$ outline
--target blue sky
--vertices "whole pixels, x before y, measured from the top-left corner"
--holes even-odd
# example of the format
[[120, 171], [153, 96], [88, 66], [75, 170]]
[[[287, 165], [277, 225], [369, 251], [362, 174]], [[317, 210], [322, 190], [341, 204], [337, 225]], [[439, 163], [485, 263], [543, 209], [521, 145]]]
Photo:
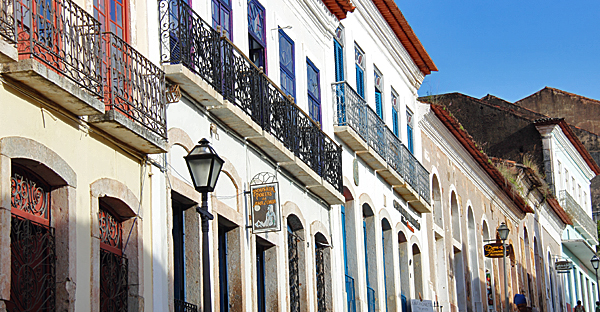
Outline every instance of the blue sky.
[[512, 102], [520, 99], [548, 86], [600, 100], [600, 1], [549, 1], [527, 0], [518, 1], [508, 0], [493, 1], [479, 0], [396, 0], [397, 4], [439, 70], [427, 76], [419, 91], [419, 95], [459, 92], [480, 98], [488, 93]]

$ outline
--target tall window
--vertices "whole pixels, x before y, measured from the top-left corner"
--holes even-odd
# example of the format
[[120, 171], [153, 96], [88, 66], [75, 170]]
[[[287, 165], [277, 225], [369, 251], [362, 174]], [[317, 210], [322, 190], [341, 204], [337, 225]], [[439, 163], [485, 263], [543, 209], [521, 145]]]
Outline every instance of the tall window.
[[265, 253], [266, 247], [257, 243], [256, 250], [256, 268], [257, 298], [257, 304], [258, 312], [266, 312], [266, 296], [265, 289], [266, 291], [265, 278]]
[[11, 272], [10, 301], [6, 301], [6, 308], [10, 311], [54, 311], [56, 298], [56, 277], [55, 273], [56, 257], [54, 229], [50, 227], [51, 215], [51, 208], [50, 187], [36, 174], [22, 167], [13, 165], [11, 176], [11, 227], [10, 232]]
[[185, 228], [184, 213], [183, 215], [184, 208], [182, 204], [176, 201], [172, 201], [173, 217], [173, 230], [172, 232], [173, 236], [174, 280], [174, 299], [178, 300], [185, 301], [185, 233]]
[[321, 126], [321, 108], [320, 85], [320, 78], [319, 71], [313, 63], [307, 58], [307, 80], [309, 115], [310, 117]]
[[279, 32], [280, 72], [280, 81], [282, 90], [287, 94], [295, 98], [295, 70], [294, 61], [295, 63], [294, 54], [294, 42], [286, 35], [284, 31], [280, 29]]
[[256, 0], [250, 0], [248, 3], [248, 20], [249, 56], [251, 60], [256, 66], [261, 67], [266, 71], [266, 55], [265, 10], [263, 6]]
[[396, 92], [392, 89], [391, 95], [392, 109], [392, 118], [393, 132], [398, 138], [399, 136], [399, 130], [398, 113], [399, 109], [398, 108], [398, 96]]
[[407, 116], [407, 147], [410, 152], [414, 154], [413, 139], [413, 113], [407, 108], [406, 112]]
[[341, 214], [343, 246], [343, 250], [344, 262], [346, 298], [347, 302], [348, 312], [356, 312], [355, 299], [355, 292], [354, 279], [349, 274], [348, 261], [346, 225], [346, 220], [345, 207], [343, 204], [341, 207]]
[[365, 60], [364, 53], [360, 48], [359, 46], [355, 45], [355, 57], [356, 75], [357, 93], [364, 99], [365, 96], [364, 91], [365, 84], [364, 80], [365, 66]]
[[231, 1], [233, 0], [212, 0], [212, 16], [213, 28], [217, 29], [218, 26], [221, 26], [222, 30], [225, 31], [227, 37], [232, 41], [232, 34], [231, 30], [232, 26]]
[[374, 76], [375, 94], [376, 114], [383, 120], [383, 101], [382, 97], [383, 83], [383, 78], [381, 74], [377, 68], [375, 66], [374, 71]]
[[112, 32], [124, 41], [128, 42], [127, 21], [127, 11], [126, 0], [94, 0], [93, 4], [94, 8], [94, 16], [102, 25], [102, 32]]
[[220, 312], [224, 312], [229, 311], [229, 295], [228, 272], [227, 231], [228, 229], [220, 222], [218, 225], [218, 238], [219, 276]]
[[98, 215], [100, 231], [100, 311], [104, 312], [121, 311], [128, 311], [128, 260], [123, 254], [123, 237], [121, 219], [114, 213], [112, 208], [101, 200], [100, 207]]
[[343, 28], [339, 27], [336, 30], [334, 38], [334, 47], [335, 69], [335, 76], [336, 82], [343, 81], [344, 79], [344, 55], [343, 51], [344, 33]]

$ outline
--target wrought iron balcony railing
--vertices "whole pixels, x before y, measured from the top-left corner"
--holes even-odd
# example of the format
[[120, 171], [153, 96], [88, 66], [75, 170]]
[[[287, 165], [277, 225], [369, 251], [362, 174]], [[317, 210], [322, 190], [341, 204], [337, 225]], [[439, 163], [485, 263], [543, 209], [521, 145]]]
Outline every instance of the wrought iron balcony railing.
[[589, 243], [593, 246], [598, 241], [596, 224], [583, 208], [578, 204], [568, 191], [562, 189], [559, 193], [559, 201], [561, 206], [573, 221], [577, 225], [583, 229], [586, 233], [581, 233], [588, 238], [592, 238], [592, 242]]
[[205, 80], [227, 100], [241, 109], [265, 131], [277, 138], [283, 145], [321, 177], [341, 192], [342, 188], [341, 157], [341, 148], [321, 130], [320, 126], [310, 118], [273, 82], [231, 42], [205, 22], [182, 0], [159, 0], [161, 43], [161, 60], [163, 64], [181, 64]]
[[0, 35], [3, 39], [12, 44], [16, 43], [17, 35], [15, 19], [16, 12], [14, 9], [14, 0], [0, 0]]
[[430, 203], [429, 182], [429, 173], [407, 148], [402, 144], [400, 140], [385, 124], [381, 119], [358, 93], [347, 82], [337, 82], [332, 84], [334, 100], [337, 110], [334, 123], [339, 126], [349, 126], [378, 154], [385, 159], [389, 166], [395, 170], [406, 182], [412, 186], [427, 203]]
[[177, 312], [198, 312], [198, 307], [195, 305], [178, 299], [174, 299], [174, 311]]
[[161, 69], [124, 41], [112, 33], [103, 33], [102, 37], [104, 46], [103, 69], [104, 89], [104, 99], [107, 111], [115, 110], [149, 129], [163, 138], [167, 139], [166, 126], [166, 91], [166, 85], [164, 73]]
[[[102, 97], [101, 49], [100, 30], [101, 25], [95, 18], [71, 0], [20, 0], [15, 3], [15, 10], [16, 22], [14, 26], [17, 32], [17, 47], [20, 59], [35, 58], [56, 72], [66, 77], [98, 97]], [[12, 0], [0, 0], [2, 7], [0, 32], [4, 36], [11, 37], [10, 16], [10, 9], [5, 10], [5, 5], [9, 6]]]

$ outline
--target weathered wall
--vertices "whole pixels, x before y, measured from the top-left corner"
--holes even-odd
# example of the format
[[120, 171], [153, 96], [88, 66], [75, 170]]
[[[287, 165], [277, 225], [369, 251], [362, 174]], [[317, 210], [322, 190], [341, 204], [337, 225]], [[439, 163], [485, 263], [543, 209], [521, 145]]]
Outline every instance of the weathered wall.
[[568, 123], [594, 133], [600, 133], [600, 101], [587, 98], [552, 88], [546, 87], [542, 90], [516, 102], [516, 104], [551, 117], [564, 117]]

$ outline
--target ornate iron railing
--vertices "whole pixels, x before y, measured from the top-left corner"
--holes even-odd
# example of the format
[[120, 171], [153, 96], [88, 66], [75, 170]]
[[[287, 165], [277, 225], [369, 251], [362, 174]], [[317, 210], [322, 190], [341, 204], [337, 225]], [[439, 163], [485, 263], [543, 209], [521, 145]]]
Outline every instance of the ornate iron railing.
[[198, 308], [197, 305], [186, 302], [182, 300], [176, 299], [174, 299], [174, 311], [177, 312], [198, 312]]
[[107, 110], [115, 110], [151, 130], [163, 138], [167, 139], [166, 126], [166, 85], [164, 73], [161, 69], [124, 41], [112, 33], [103, 33], [104, 55], [103, 59], [104, 65], [104, 99]]
[[369, 286], [367, 286], [367, 300], [368, 312], [375, 312], [376, 310], [375, 296], [375, 292], [374, 289]]
[[5, 40], [12, 44], [16, 43], [17, 36], [15, 17], [14, 0], [0, 0], [0, 36]]
[[559, 202], [561, 206], [573, 221], [575, 224], [575, 226], [581, 228], [589, 239], [588, 242], [593, 246], [597, 244], [598, 240], [596, 224], [583, 208], [582, 208], [570, 194], [567, 190], [560, 190], [559, 193]]
[[378, 154], [385, 159], [389, 166], [405, 179], [407, 183], [411, 185], [427, 203], [430, 203], [430, 198], [429, 173], [400, 140], [385, 124], [360, 95], [346, 82], [337, 82], [332, 84], [334, 99], [334, 104], [337, 109], [337, 113], [335, 116], [334, 124], [341, 126], [349, 126]]
[[355, 286], [354, 279], [350, 276], [346, 274], [345, 277], [346, 292], [348, 312], [356, 312], [355, 288]]
[[299, 259], [298, 250], [298, 238], [292, 233], [288, 232], [288, 259], [289, 275], [290, 301], [290, 311], [295, 312], [300, 312], [300, 293], [299, 286], [300, 288], [299, 275], [299, 268], [298, 263]]
[[325, 284], [325, 272], [324, 251], [325, 247], [318, 247], [315, 249], [316, 265], [316, 279], [317, 301], [317, 312], [323, 312], [327, 311], [327, 306]]
[[[17, 35], [18, 42], [17, 47], [21, 58], [31, 57], [35, 58], [53, 70], [70, 79], [74, 82], [98, 97], [102, 97], [101, 48], [100, 33], [101, 25], [95, 18], [71, 0], [19, 0], [15, 3]], [[2, 2], [11, 0], [1, 0]]]
[[6, 303], [8, 311], [55, 311], [56, 289], [56, 279], [55, 266], [56, 262], [54, 229], [45, 225], [31, 221], [13, 213], [11, 221], [11, 230], [10, 234], [11, 242], [11, 298]]
[[242, 52], [225, 37], [221, 36], [206, 23], [182, 0], [159, 0], [161, 43], [161, 63], [166, 64], [182, 64], [205, 80], [226, 99], [240, 108], [265, 131], [277, 138], [280, 142], [319, 175], [341, 192], [342, 188], [341, 157], [341, 148], [321, 130], [320, 126], [310, 118], [273, 82]]
[[196, 12], [192, 10], [186, 1], [176, 0], [159, 0], [160, 24], [161, 62], [171, 64], [182, 64], [190, 70], [201, 77], [217, 90], [221, 85], [222, 77], [221, 73], [222, 67], [222, 58], [219, 57], [220, 38], [219, 33], [208, 24], [204, 22]]
[[101, 248], [100, 253], [100, 312], [108, 311], [112, 312], [117, 311], [128, 311], [128, 262], [127, 258], [105, 250]]

